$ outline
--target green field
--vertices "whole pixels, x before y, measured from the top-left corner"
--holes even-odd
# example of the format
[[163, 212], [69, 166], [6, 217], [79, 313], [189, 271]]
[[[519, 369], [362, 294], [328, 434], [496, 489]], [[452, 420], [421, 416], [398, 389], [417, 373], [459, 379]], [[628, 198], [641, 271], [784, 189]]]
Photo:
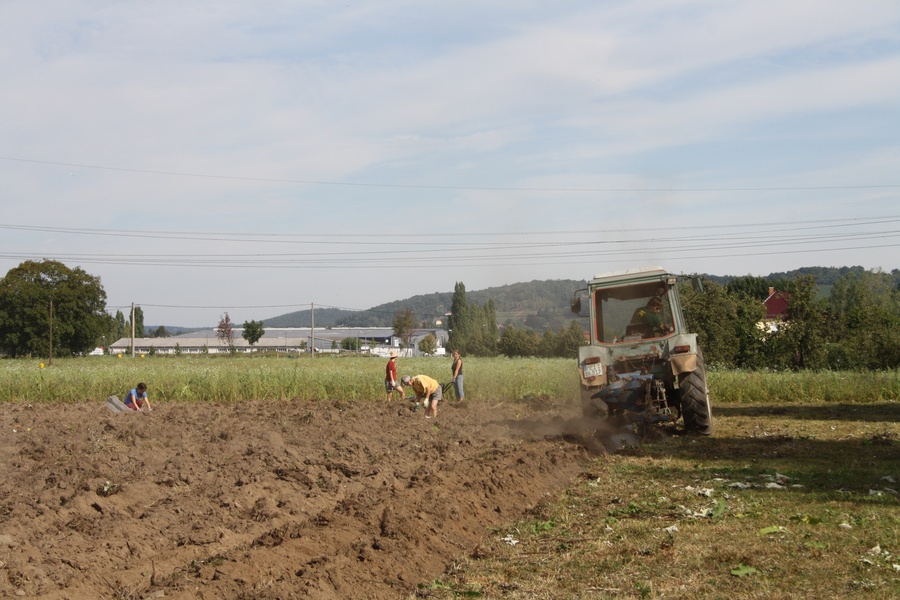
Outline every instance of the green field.
[[[147, 383], [150, 402], [237, 401], [250, 399], [267, 400], [334, 400], [375, 401], [384, 399], [383, 377], [386, 359], [353, 356], [249, 357], [121, 357], [100, 356], [57, 360], [50, 366], [38, 360], [0, 360], [0, 402], [74, 402], [104, 400], [110, 395], [122, 396], [140, 381]], [[558, 360], [498, 359], [467, 359], [465, 365], [466, 399], [515, 400], [527, 395], [546, 396], [566, 400], [577, 397], [577, 384], [574, 361]], [[398, 375], [427, 374], [442, 383], [450, 382], [450, 358], [403, 358], [398, 361]]]
[[[104, 400], [110, 395], [122, 396], [140, 380], [148, 384], [151, 401], [164, 402], [318, 399], [373, 401], [385, 397], [382, 384], [385, 360], [373, 357], [345, 356], [294, 357], [246, 356], [166, 357], [127, 357], [102, 356], [54, 360], [51, 366], [40, 360], [0, 360], [0, 402], [74, 402]], [[900, 400], [900, 372], [817, 372], [788, 373], [710, 370], [709, 383], [714, 403], [799, 403], [816, 402], [856, 404]], [[465, 364], [466, 400], [514, 401], [528, 395], [545, 396], [565, 402], [578, 398], [576, 361], [567, 359], [543, 359], [467, 358]], [[398, 374], [426, 374], [443, 383], [450, 381], [450, 358], [400, 358]]]

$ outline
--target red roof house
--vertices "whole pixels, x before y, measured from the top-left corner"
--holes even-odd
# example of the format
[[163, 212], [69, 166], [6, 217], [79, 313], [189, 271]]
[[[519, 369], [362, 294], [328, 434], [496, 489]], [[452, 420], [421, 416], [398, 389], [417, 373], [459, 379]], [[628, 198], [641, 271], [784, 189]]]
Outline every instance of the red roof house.
[[768, 296], [764, 302], [766, 309], [766, 320], [771, 320], [782, 319], [786, 317], [787, 313], [788, 304], [790, 297], [789, 293], [776, 291], [774, 287], [770, 287]]
[[769, 333], [773, 333], [779, 329], [779, 324], [786, 318], [788, 305], [790, 297], [789, 293], [775, 291], [774, 287], [770, 287], [768, 296], [764, 302], [766, 309], [766, 314], [762, 322], [758, 323], [758, 326]]

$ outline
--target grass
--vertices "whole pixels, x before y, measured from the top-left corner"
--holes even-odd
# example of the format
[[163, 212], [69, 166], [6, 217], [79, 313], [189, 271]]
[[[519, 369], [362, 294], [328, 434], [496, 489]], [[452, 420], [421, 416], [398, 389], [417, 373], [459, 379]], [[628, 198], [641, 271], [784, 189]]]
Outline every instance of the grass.
[[790, 403], [810, 401], [819, 401], [829, 403], [868, 403], [900, 400], [900, 370], [872, 372], [825, 371], [815, 372], [725, 371], [713, 371], [709, 372], [710, 386], [714, 390], [717, 403], [745, 403], [768, 402]]
[[597, 458], [579, 481], [505, 530], [489, 532], [484, 542], [440, 581], [423, 587], [419, 595], [437, 599], [468, 597], [515, 599], [658, 598], [900, 598], [900, 405], [896, 401], [849, 405], [853, 410], [836, 410], [829, 403], [811, 402], [789, 405], [777, 401], [764, 404], [715, 404], [716, 434], [709, 438], [673, 436], [655, 430], [640, 447]]
[[[105, 400], [110, 394], [121, 397], [140, 380], [148, 384], [151, 401], [173, 402], [265, 400], [375, 400], [383, 397], [384, 358], [356, 356], [276, 357], [259, 355], [254, 357], [239, 356], [123, 357], [101, 356], [54, 360], [51, 367], [40, 360], [0, 360], [0, 402], [73, 402]], [[783, 373], [712, 370], [708, 375], [712, 397], [717, 404], [777, 403], [786, 406], [813, 401], [823, 401], [833, 410], [842, 411], [851, 405], [865, 405], [885, 401], [900, 401], [900, 371], [868, 373], [832, 372]], [[465, 358], [465, 383], [467, 400], [486, 399], [514, 401], [527, 396], [545, 396], [562, 401], [576, 400], [578, 393], [575, 360], [564, 359]], [[398, 363], [399, 374], [427, 374], [444, 383], [450, 381], [450, 358], [401, 358]]]
[[[386, 359], [355, 356], [248, 357], [238, 356], [120, 358], [102, 356], [54, 360], [52, 367], [38, 360], [0, 360], [0, 402], [75, 402], [104, 400], [112, 394], [121, 398], [140, 381], [147, 383], [150, 402], [190, 402], [294, 399], [371, 401], [384, 398], [383, 378]], [[491, 359], [467, 359], [465, 366], [466, 399], [487, 398], [512, 401], [530, 395], [571, 400], [578, 394], [574, 360], [536, 360], [495, 358]], [[450, 358], [401, 358], [398, 362], [398, 375], [426, 374], [443, 383], [450, 382]]]

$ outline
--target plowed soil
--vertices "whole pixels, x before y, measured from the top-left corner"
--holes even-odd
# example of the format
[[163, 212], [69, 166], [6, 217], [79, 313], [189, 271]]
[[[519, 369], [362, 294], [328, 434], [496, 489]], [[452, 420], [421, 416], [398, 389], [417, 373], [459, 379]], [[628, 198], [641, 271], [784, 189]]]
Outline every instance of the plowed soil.
[[236, 598], [408, 598], [476, 549], [490, 531], [523, 517], [548, 495], [568, 485], [597, 450], [584, 443], [571, 408], [534, 398], [513, 403], [444, 401], [438, 419], [426, 419], [408, 403], [290, 402], [251, 402], [231, 404], [157, 404], [153, 413], [112, 413], [103, 402], [59, 405], [0, 404], [0, 596], [65, 599]]

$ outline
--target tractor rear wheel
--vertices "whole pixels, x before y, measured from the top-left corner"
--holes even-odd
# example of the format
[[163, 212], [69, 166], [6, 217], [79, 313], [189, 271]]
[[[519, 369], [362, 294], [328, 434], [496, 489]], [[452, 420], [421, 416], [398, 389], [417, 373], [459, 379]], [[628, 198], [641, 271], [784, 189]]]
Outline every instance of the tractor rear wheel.
[[686, 432], [702, 435], [711, 435], [713, 430], [711, 408], [705, 368], [703, 364], [702, 354], [698, 358], [697, 368], [692, 372], [682, 375], [679, 382], [681, 410]]

